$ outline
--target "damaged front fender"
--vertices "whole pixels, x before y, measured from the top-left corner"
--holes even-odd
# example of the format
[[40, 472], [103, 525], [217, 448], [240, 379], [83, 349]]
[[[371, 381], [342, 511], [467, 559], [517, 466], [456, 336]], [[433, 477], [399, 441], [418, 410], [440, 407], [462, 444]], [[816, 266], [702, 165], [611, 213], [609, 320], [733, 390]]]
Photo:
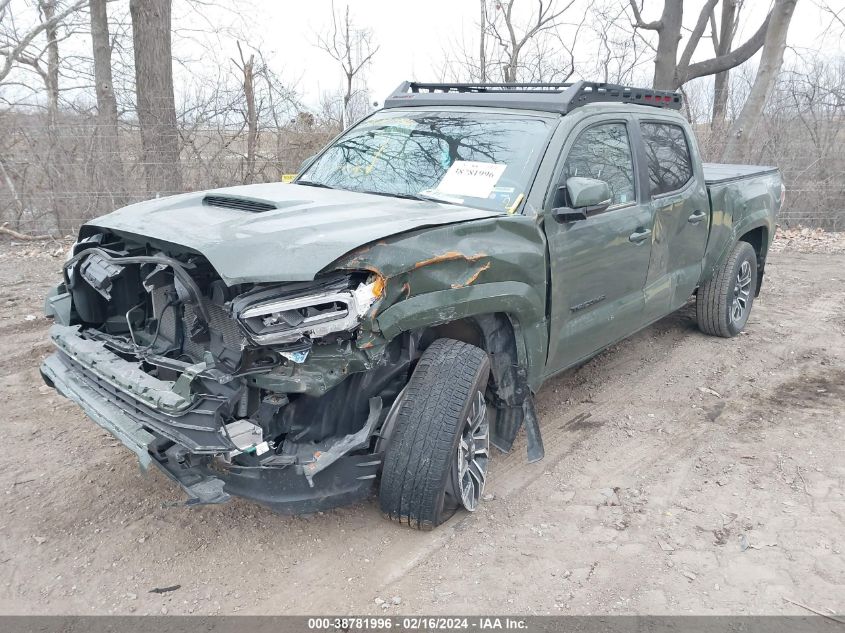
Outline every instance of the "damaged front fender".
[[517, 327], [521, 340], [518, 346], [523, 353], [519, 360], [533, 389], [539, 388], [542, 379], [548, 338], [547, 311], [545, 291], [548, 271], [544, 234], [535, 217], [501, 215], [495, 217], [408, 233], [366, 245], [334, 263], [332, 269], [369, 270], [385, 279], [384, 297], [367, 316], [362, 326], [359, 347], [366, 349], [392, 339], [401, 332], [439, 325], [481, 314], [506, 314]]

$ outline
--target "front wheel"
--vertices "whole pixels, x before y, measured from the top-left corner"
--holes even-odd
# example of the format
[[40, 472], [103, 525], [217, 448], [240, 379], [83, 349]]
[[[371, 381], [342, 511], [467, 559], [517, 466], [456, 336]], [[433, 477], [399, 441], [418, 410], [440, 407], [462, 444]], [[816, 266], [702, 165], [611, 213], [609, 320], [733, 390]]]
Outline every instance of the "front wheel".
[[699, 329], [706, 334], [728, 338], [735, 336], [743, 330], [750, 314], [757, 285], [757, 259], [755, 250], [749, 243], [740, 241], [735, 246], [726, 260], [713, 277], [700, 287], [696, 296], [696, 312]]
[[490, 371], [490, 362], [486, 352], [475, 346], [451, 339], [438, 339], [431, 344], [421, 357], [402, 397], [390, 440], [386, 450], [379, 495], [382, 512], [390, 519], [423, 530], [431, 529], [446, 520], [461, 506], [471, 511], [476, 508], [481, 498], [486, 480], [489, 457], [489, 422], [485, 393]]

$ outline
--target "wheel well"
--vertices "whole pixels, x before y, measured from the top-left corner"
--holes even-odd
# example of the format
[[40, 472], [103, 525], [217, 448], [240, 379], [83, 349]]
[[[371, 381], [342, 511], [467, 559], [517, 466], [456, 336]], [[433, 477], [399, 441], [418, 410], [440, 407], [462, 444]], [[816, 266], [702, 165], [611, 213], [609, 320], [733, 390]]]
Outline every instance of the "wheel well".
[[426, 347], [434, 340], [441, 338], [448, 338], [464, 342], [486, 350], [483, 334], [476, 320], [470, 317], [431, 327], [427, 329], [426, 333], [422, 338], [422, 344]]
[[491, 442], [505, 453], [511, 449], [517, 432], [524, 424], [527, 432], [529, 462], [543, 458], [543, 447], [528, 380], [528, 369], [518, 322], [505, 312], [470, 316], [416, 332], [421, 350], [438, 338], [452, 338], [477, 346], [487, 352], [492, 367], [486, 396], [497, 411], [491, 426]]
[[763, 255], [763, 246], [768, 244], [768, 232], [766, 228], [761, 226], [751, 230], [741, 236], [738, 240], [749, 243], [755, 250], [758, 260], [758, 265]]
[[757, 277], [757, 284], [755, 290], [755, 297], [759, 295], [761, 288], [764, 271], [766, 255], [763, 250], [768, 246], [768, 231], [766, 227], [762, 226], [751, 230], [742, 235], [738, 241], [743, 241], [751, 245], [754, 249], [756, 254], [758, 274]]
[[527, 386], [527, 368], [520, 366], [514, 326], [507, 314], [497, 313], [473, 316], [430, 327], [421, 332], [419, 338], [420, 349], [424, 349], [435, 340], [441, 338], [450, 338], [471, 344], [485, 350], [491, 357], [491, 384], [494, 400], [498, 406], [509, 405], [521, 405], [525, 397], [530, 393]]

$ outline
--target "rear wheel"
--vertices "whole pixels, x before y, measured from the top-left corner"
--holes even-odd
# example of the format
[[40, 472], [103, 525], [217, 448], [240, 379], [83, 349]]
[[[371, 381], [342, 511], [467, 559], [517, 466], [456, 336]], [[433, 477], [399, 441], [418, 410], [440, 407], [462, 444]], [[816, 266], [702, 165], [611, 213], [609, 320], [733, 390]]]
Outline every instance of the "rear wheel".
[[431, 529], [446, 520], [461, 506], [471, 511], [477, 507], [483, 493], [489, 458], [489, 421], [485, 393], [490, 371], [490, 363], [486, 352], [477, 347], [452, 339], [437, 339], [422, 355], [402, 397], [389, 444], [386, 451], [379, 493], [381, 509], [388, 518], [419, 529]]
[[696, 298], [696, 312], [699, 329], [706, 334], [723, 337], [733, 337], [743, 330], [750, 314], [757, 285], [757, 259], [755, 250], [749, 243], [741, 241], [737, 243], [726, 260], [714, 276], [699, 288]]

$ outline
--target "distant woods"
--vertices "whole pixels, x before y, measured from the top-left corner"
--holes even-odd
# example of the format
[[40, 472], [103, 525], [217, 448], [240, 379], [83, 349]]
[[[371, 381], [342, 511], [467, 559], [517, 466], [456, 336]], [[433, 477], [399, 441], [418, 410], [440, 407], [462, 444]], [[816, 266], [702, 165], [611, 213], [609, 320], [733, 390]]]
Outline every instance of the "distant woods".
[[[316, 4], [324, 27], [308, 37], [314, 54], [331, 63], [337, 72], [320, 83], [336, 87], [306, 101], [295, 83], [306, 69], [285, 67], [255, 35], [261, 10], [235, 12], [229, 3], [197, 0], [0, 0], [0, 222], [24, 234], [70, 234], [85, 220], [131, 202], [191, 190], [282, 179], [342, 129], [373, 111], [373, 100], [367, 80], [381, 56], [388, 55], [374, 30], [355, 15], [355, 3]], [[752, 13], [743, 0], [564, 0], [476, 0], [475, 23], [450, 42], [437, 33], [429, 67], [418, 61], [419, 79], [482, 82], [564, 82], [581, 78], [683, 91], [686, 113], [695, 127], [706, 160], [775, 164], [782, 169], [789, 191], [781, 222], [845, 230], [845, 58], [841, 51], [790, 50], [787, 43], [792, 18], [806, 0], [773, 0], [766, 14]], [[834, 42], [845, 34], [841, 13], [814, 0], [828, 20], [824, 35]], [[400, 18], [406, 23], [411, 12], [425, 7], [408, 7]], [[289, 19], [304, 19], [292, 10]]]

